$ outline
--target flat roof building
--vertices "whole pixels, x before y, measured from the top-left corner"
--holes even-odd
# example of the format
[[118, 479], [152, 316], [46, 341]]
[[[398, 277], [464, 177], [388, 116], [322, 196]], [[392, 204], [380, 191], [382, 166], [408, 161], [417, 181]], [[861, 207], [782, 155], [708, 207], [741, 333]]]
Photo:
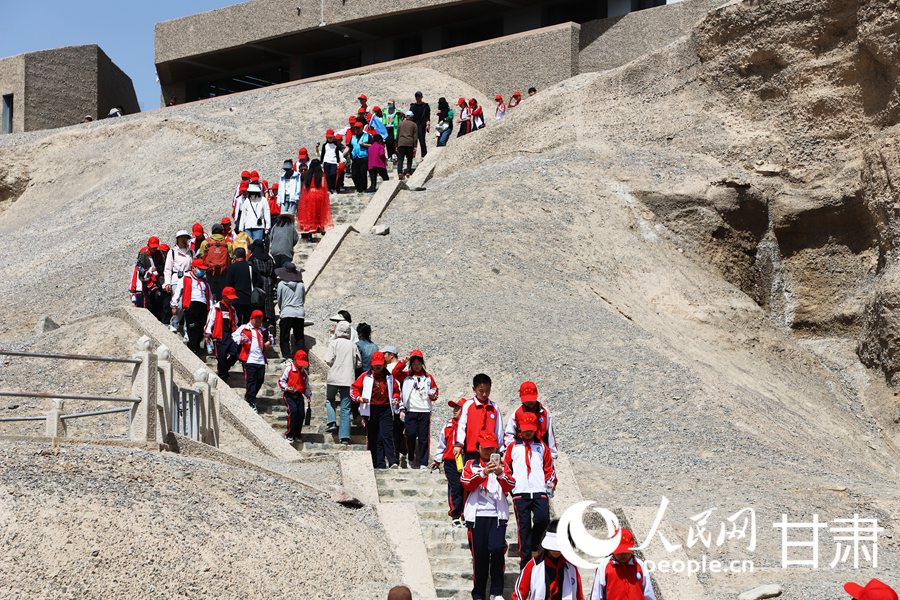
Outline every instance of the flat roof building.
[[571, 22], [581, 24], [667, 3], [663, 0], [295, 0], [252, 0], [230, 7], [156, 24], [155, 60], [164, 99], [176, 97], [178, 102], [193, 101], [425, 54]]
[[80, 123], [86, 114], [96, 119], [106, 115], [112, 107], [121, 106], [126, 113], [139, 112], [138, 101], [130, 78], [96, 45], [82, 45], [27, 53], [0, 60], [0, 133], [14, 133], [60, 127]]

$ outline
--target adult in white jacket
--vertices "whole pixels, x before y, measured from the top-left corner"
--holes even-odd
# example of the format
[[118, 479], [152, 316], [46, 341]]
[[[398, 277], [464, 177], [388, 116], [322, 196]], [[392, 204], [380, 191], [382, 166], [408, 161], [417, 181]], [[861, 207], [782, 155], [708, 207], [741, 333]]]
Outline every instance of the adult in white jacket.
[[[361, 366], [361, 357], [356, 344], [350, 340], [350, 324], [346, 321], [339, 321], [335, 327], [335, 335], [329, 342], [324, 360], [330, 368], [326, 380], [326, 405], [328, 422], [325, 431], [331, 433], [337, 431], [342, 445], [349, 445], [350, 435], [350, 414], [351, 408], [350, 387], [354, 382], [356, 369]], [[338, 409], [340, 421], [338, 425]]]
[[[194, 256], [189, 247], [190, 234], [185, 230], [181, 230], [176, 233], [176, 244], [166, 255], [164, 270], [164, 289], [171, 299], [173, 289], [180, 283], [185, 274], [190, 272]], [[183, 310], [179, 305], [170, 322], [170, 330], [175, 333], [182, 329], [183, 315]]]
[[271, 218], [268, 201], [262, 195], [262, 190], [260, 184], [254, 183], [250, 183], [248, 190], [248, 195], [242, 206], [238, 226], [239, 230], [244, 231], [254, 240], [264, 240], [265, 234], [271, 226]]

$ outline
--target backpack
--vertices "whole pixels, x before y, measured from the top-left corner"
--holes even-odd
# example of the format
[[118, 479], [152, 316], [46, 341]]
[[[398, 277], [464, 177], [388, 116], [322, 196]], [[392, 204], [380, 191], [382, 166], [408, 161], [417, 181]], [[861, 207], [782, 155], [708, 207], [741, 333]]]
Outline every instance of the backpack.
[[221, 275], [230, 263], [230, 258], [227, 246], [227, 242], [220, 240], [209, 240], [207, 244], [206, 255], [204, 261], [214, 275]]
[[235, 238], [233, 243], [233, 247], [236, 251], [237, 248], [243, 248], [246, 253], [246, 257], [250, 255], [249, 249], [253, 241], [247, 233], [242, 231]]

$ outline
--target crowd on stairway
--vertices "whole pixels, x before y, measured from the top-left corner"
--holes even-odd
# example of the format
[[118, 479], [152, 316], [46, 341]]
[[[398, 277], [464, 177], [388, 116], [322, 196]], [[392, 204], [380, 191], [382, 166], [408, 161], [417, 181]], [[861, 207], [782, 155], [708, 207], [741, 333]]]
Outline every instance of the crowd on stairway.
[[[311, 240], [333, 226], [331, 202], [335, 194], [375, 192], [379, 181], [389, 179], [389, 164], [401, 179], [412, 175], [414, 157], [427, 155], [430, 135], [439, 147], [447, 144], [455, 128], [459, 137], [486, 127], [483, 107], [474, 99], [459, 98], [453, 109], [445, 98], [440, 98], [434, 115], [422, 92], [416, 92], [406, 111], [389, 98], [383, 110], [362, 93], [345, 126], [327, 130], [312, 156], [306, 146], [282, 163], [281, 171], [271, 183], [254, 170], [243, 170], [232, 195], [223, 202], [223, 217], [207, 231], [201, 223], [176, 232], [171, 247], [152, 234], [137, 254], [129, 290], [133, 304], [151, 312], [199, 356], [215, 356], [218, 376], [227, 384], [231, 368], [240, 361], [245, 379], [245, 400], [254, 409], [276, 341], [282, 362], [279, 381], [288, 415], [286, 440], [299, 442], [312, 393], [304, 335], [305, 318], [303, 269], [293, 263], [295, 246], [304, 238]], [[520, 574], [513, 599], [584, 600], [580, 573], [560, 553], [555, 521], [550, 521], [550, 500], [558, 484], [554, 462], [559, 454], [550, 412], [540, 401], [536, 384], [527, 380], [519, 388], [520, 403], [505, 421], [498, 405], [491, 398], [491, 378], [482, 372], [472, 379], [472, 396], [447, 401], [454, 414], [439, 430], [439, 446], [431, 449], [432, 417], [441, 390], [419, 349], [404, 354], [392, 345], [377, 346], [371, 339], [371, 327], [363, 322], [355, 326], [347, 310], [333, 315], [324, 360], [328, 367], [324, 404], [327, 415], [326, 431], [335, 435], [340, 444], [350, 444], [352, 426], [362, 426], [375, 469], [441, 470], [447, 481], [449, 527], [466, 529], [473, 560], [473, 599], [502, 599], [507, 549], [506, 532], [511, 500], [516, 517]], [[596, 575], [591, 600], [655, 599], [645, 566], [631, 554], [632, 537], [623, 529], [622, 543]], [[522, 93], [514, 92], [507, 103], [501, 94], [495, 97], [494, 119], [501, 119], [523, 102]]]

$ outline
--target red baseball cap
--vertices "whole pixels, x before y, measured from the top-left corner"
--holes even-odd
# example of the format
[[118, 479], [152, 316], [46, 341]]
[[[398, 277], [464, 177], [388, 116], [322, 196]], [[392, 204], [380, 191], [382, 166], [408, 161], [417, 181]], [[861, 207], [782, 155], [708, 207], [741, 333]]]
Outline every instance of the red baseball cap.
[[415, 349], [410, 352], [410, 360], [413, 358], [419, 358], [424, 364], [424, 356], [422, 351], [417, 349]]
[[360, 94], [358, 97], [358, 99], [365, 100], [367, 100], [367, 96], [364, 94]]
[[244, 179], [249, 179], [250, 175], [250, 172], [247, 170], [243, 170], [241, 173], [241, 178]]
[[250, 181], [253, 182], [259, 182], [260, 178], [259, 173], [255, 170], [250, 173]]
[[536, 401], [538, 398], [538, 392], [536, 384], [530, 381], [521, 383], [519, 392], [521, 401], [524, 402]]
[[231, 225], [232, 222], [230, 217], [226, 216], [221, 219], [221, 224], [224, 225]]
[[372, 112], [377, 112], [381, 111], [381, 108], [377, 105], [372, 108]]
[[485, 430], [481, 432], [478, 438], [478, 443], [481, 448], [498, 448], [499, 446], [497, 438], [493, 432]]
[[499, 94], [498, 93], [495, 97], [495, 100], [503, 100], [503, 96]]
[[458, 100], [457, 105], [459, 106], [463, 106], [467, 103], [466, 102], [465, 98], [460, 97]]
[[293, 357], [294, 361], [297, 365], [302, 367], [309, 366], [308, 357], [307, 353], [303, 350], [297, 350]]
[[338, 134], [334, 136], [336, 140], [343, 141], [343, 136], [344, 135]]
[[359, 114], [363, 114], [367, 112], [366, 108], [362, 107], [360, 107], [357, 112]]
[[240, 183], [239, 190], [240, 192], [247, 191], [249, 188], [249, 181], [243, 181]]
[[351, 126], [352, 125], [356, 123], [357, 116], [355, 115], [353, 115], [348, 118], [348, 122]]
[[353, 126], [356, 127], [360, 127], [360, 129], [363, 125], [363, 123], [356, 121]]
[[325, 134], [327, 138], [328, 137], [333, 137], [334, 135], [334, 130], [332, 129], [328, 129]]
[[160, 243], [159, 248], [163, 253], [166, 253], [170, 250], [170, 246], [166, 244], [161, 244]]
[[159, 237], [157, 236], [152, 236], [148, 238], [147, 245], [148, 248], [158, 248], [160, 243]]
[[845, 591], [853, 598], [857, 600], [898, 600], [898, 594], [888, 585], [874, 578], [863, 587], [858, 584], [851, 582], [846, 583], [844, 586]]
[[513, 96], [520, 97], [522, 96], [521, 92], [517, 91], [513, 93]]
[[308, 159], [309, 157], [308, 151], [305, 147], [301, 147], [299, 150], [298, 154], [298, 158], [303, 159]]
[[205, 262], [201, 259], [196, 259], [192, 261], [192, 268], [195, 268], [203, 270], [207, 269], [207, 266]]
[[449, 400], [447, 405], [453, 408], [462, 408], [466, 401], [466, 398], [460, 398], [460, 399], [453, 401], [455, 400]]
[[635, 544], [633, 533], [628, 529], [620, 529], [621, 535], [620, 542], [616, 549], [611, 553], [614, 554], [632, 552], [634, 548]]
[[250, 316], [251, 319], [259, 317], [259, 318], [263, 318], [264, 317], [264, 313], [262, 311], [257, 309], [252, 312]]
[[517, 420], [520, 431], [537, 431], [538, 417], [534, 413], [526, 412]]
[[203, 235], [204, 234], [204, 230], [201, 224], [197, 223], [195, 223], [192, 227], [192, 233], [194, 237], [198, 237]]
[[371, 359], [371, 363], [374, 367], [374, 365], [385, 365], [385, 357], [383, 352], [377, 351], [372, 354]]
[[276, 182], [272, 184], [271, 189], [276, 190], [279, 188], [279, 184], [280, 183]]
[[236, 300], [238, 297], [235, 288], [230, 286], [222, 288], [222, 297], [231, 300]]

